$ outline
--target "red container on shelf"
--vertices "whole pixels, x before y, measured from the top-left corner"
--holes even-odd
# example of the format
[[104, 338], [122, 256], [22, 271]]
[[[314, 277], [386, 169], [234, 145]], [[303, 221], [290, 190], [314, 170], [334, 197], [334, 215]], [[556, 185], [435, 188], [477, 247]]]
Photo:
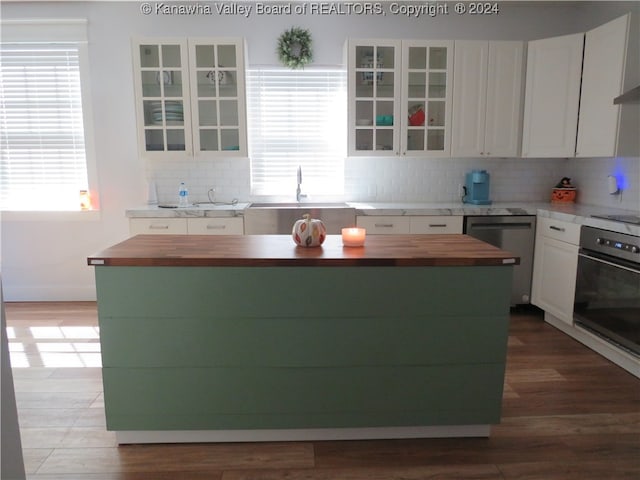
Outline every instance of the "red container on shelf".
[[408, 116], [410, 126], [423, 126], [425, 121], [425, 113], [422, 106], [418, 105], [419, 106], [412, 107], [409, 111], [409, 118]]

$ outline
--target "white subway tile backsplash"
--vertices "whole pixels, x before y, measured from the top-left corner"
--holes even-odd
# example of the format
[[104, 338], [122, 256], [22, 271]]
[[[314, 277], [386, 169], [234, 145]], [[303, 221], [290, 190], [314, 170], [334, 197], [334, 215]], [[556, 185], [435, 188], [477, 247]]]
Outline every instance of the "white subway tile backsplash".
[[[494, 201], [544, 201], [549, 199], [551, 189], [565, 173], [566, 159], [456, 159], [406, 158], [401, 159], [391, 158], [369, 158], [347, 159], [345, 176], [348, 199], [366, 201], [450, 202], [460, 200], [459, 185], [464, 184], [465, 173], [473, 168], [489, 170], [491, 176], [491, 193]], [[373, 184], [376, 198], [371, 199], [369, 193]]]
[[[460, 200], [460, 185], [464, 185], [465, 173], [473, 169], [486, 169], [491, 175], [491, 197], [494, 202], [542, 202], [550, 200], [551, 190], [563, 176], [569, 176], [578, 189], [579, 203], [640, 210], [640, 158], [553, 159], [493, 158], [457, 158], [370, 157], [353, 157], [345, 160], [345, 199], [353, 201], [404, 202], [455, 202]], [[186, 162], [169, 161], [149, 162], [147, 166], [147, 178], [156, 182], [160, 203], [176, 203], [179, 181], [187, 183], [192, 201], [207, 201], [207, 191], [214, 187], [216, 201], [229, 201], [235, 198], [241, 201], [253, 200], [250, 190], [250, 163], [248, 159], [228, 158], [209, 161], [194, 160]], [[624, 189], [622, 195], [608, 195], [606, 187], [607, 175], [619, 176]], [[286, 196], [292, 192], [282, 192]]]
[[158, 193], [158, 199], [160, 203], [176, 203], [178, 186], [181, 181], [185, 182], [189, 190], [189, 194], [191, 202], [208, 201], [207, 191], [212, 188], [216, 190], [215, 198], [219, 201], [229, 201], [235, 198], [242, 200], [248, 199], [250, 194], [249, 163], [248, 159], [231, 158], [208, 161], [193, 160], [185, 162], [181, 161], [156, 161], [147, 163], [147, 178], [156, 182]]
[[[570, 167], [572, 182], [578, 187], [578, 201], [582, 203], [640, 211], [640, 158], [619, 158], [579, 158], [570, 160]], [[608, 193], [608, 182], [606, 178], [610, 175], [617, 177], [621, 190], [620, 194], [612, 195]]]

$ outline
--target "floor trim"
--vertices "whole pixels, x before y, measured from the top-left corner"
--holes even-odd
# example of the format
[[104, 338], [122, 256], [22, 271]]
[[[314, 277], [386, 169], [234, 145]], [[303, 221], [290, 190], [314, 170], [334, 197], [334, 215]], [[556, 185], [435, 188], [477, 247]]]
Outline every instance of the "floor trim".
[[118, 444], [150, 443], [193, 443], [216, 442], [260, 442], [283, 441], [311, 441], [334, 440], [421, 438], [481, 437], [489, 437], [491, 425], [473, 425], [433, 426], [403, 427], [349, 428], [314, 429], [276, 429], [254, 430], [205, 430], [183, 431], [116, 431], [116, 439]]
[[565, 322], [549, 313], [545, 312], [544, 318], [546, 322], [570, 336], [630, 373], [640, 379], [640, 359], [627, 352], [622, 349], [615, 346], [586, 329], [582, 328], [575, 324], [569, 325]]

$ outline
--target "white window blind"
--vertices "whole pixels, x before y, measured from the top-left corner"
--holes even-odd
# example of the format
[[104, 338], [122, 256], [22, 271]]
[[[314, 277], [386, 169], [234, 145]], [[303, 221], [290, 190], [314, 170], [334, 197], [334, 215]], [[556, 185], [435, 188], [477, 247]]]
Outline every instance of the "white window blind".
[[79, 191], [88, 189], [87, 164], [85, 151], [78, 43], [5, 43], [0, 46], [0, 205], [3, 210], [79, 210]]
[[346, 154], [347, 112], [346, 87], [346, 71], [336, 69], [282, 70], [262, 70], [250, 69], [247, 74], [248, 128], [251, 162], [251, 189], [253, 195], [295, 195], [297, 166], [302, 166], [303, 178], [302, 193], [313, 195], [342, 195], [344, 188], [344, 159]]

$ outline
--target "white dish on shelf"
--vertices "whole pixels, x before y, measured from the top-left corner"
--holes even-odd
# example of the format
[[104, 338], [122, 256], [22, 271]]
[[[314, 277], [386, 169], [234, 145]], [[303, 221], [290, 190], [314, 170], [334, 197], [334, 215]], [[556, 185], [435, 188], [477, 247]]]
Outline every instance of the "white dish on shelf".
[[373, 124], [373, 123], [372, 119], [369, 119], [363, 118], [361, 119], [357, 119], [356, 121], [356, 125], [361, 126], [369, 126]]
[[170, 71], [165, 71], [159, 72], [156, 73], [156, 80], [157, 84], [164, 83], [164, 85], [172, 85], [173, 83], [173, 73]]

